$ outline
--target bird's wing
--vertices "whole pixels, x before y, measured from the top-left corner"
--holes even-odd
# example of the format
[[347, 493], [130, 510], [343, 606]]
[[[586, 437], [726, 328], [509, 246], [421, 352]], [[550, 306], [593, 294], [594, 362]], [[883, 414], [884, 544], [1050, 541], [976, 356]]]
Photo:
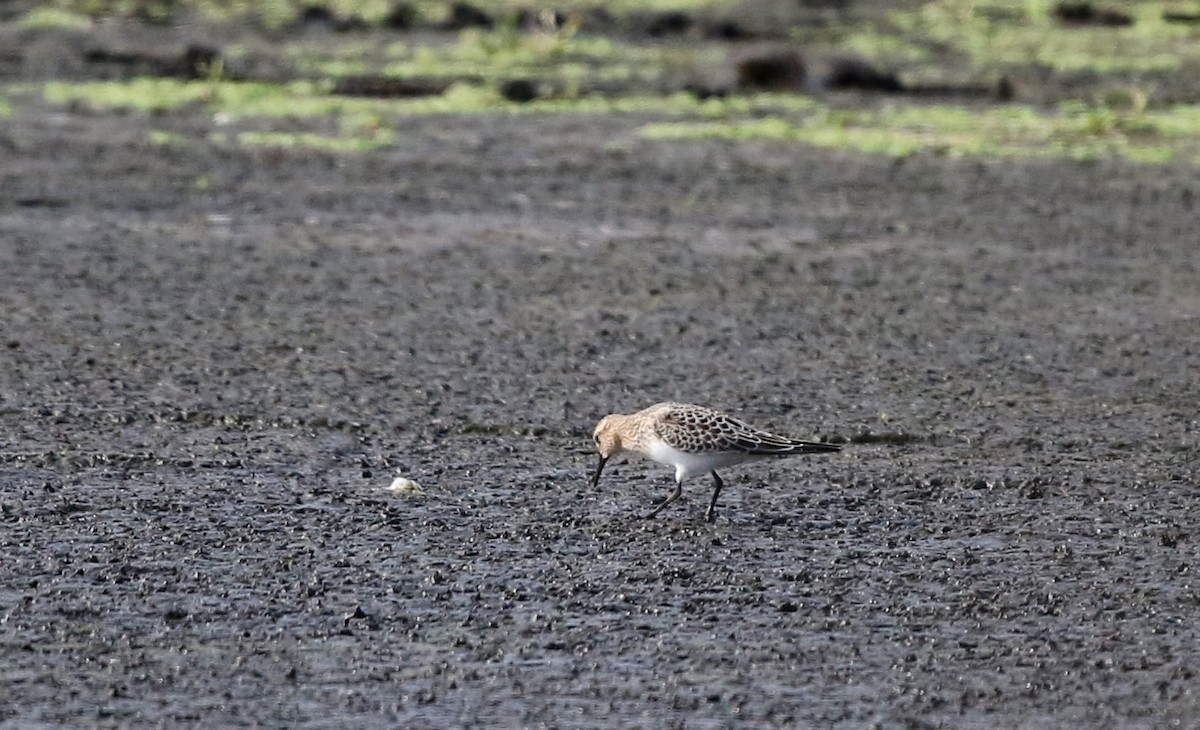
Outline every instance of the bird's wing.
[[779, 454], [793, 452], [799, 443], [789, 438], [759, 429], [737, 419], [719, 413], [716, 423], [721, 435], [721, 441], [725, 444], [724, 448], [733, 449], [751, 454]]
[[796, 440], [760, 429], [720, 412], [697, 406], [677, 406], [666, 411], [658, 420], [656, 427], [656, 435], [672, 447], [694, 453], [721, 451], [732, 451], [755, 455], [773, 455], [838, 451], [841, 445]]

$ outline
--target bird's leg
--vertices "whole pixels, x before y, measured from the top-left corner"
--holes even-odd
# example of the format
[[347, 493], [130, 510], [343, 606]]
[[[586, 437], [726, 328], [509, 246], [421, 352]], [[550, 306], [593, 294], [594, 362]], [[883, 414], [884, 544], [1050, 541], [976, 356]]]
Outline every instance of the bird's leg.
[[654, 508], [649, 514], [645, 515], [644, 519], [649, 519], [654, 517], [666, 507], [677, 499], [681, 495], [682, 485], [682, 481], [676, 481], [675, 489], [668, 497]]
[[713, 478], [715, 487], [712, 496], [706, 515], [706, 520], [711, 523], [715, 521], [715, 508], [717, 500], [723, 486], [723, 482], [717, 473], [714, 470], [711, 474]]

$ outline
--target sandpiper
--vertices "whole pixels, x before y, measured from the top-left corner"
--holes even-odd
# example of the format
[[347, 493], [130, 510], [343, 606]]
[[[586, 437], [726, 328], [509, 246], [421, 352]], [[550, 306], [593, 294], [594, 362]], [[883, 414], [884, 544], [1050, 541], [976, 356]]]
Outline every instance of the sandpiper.
[[705, 517], [710, 522], [714, 521], [716, 502], [724, 484], [715, 469], [767, 457], [840, 451], [842, 445], [798, 440], [764, 431], [720, 412], [701, 406], [667, 402], [654, 405], [631, 415], [612, 414], [605, 417], [597, 424], [593, 435], [600, 457], [592, 482], [593, 489], [597, 486], [604, 466], [610, 457], [625, 451], [636, 452], [658, 463], [675, 467], [675, 489], [645, 517], [651, 519], [680, 496], [684, 480], [691, 476], [707, 472], [712, 475], [715, 487]]

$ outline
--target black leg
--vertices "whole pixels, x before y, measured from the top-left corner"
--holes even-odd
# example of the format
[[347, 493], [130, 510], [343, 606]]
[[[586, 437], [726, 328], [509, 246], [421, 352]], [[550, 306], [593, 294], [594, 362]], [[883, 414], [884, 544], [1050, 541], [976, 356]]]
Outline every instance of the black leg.
[[712, 496], [706, 515], [707, 522], [715, 522], [715, 507], [720, 493], [723, 486], [723, 482], [717, 473], [714, 470], [711, 474], [713, 478], [715, 487]]
[[675, 489], [664, 501], [659, 504], [648, 514], [643, 518], [646, 519], [653, 518], [667, 506], [673, 502], [681, 495], [682, 483], [680, 482], [676, 482]]

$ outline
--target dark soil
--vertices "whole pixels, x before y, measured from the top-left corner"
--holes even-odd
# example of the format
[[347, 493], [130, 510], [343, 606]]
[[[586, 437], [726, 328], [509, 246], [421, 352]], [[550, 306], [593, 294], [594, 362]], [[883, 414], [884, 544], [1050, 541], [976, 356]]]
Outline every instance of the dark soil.
[[[1200, 591], [1197, 584], [1200, 312], [1195, 169], [1059, 161], [886, 159], [775, 142], [640, 142], [637, 116], [436, 117], [407, 120], [396, 148], [363, 155], [147, 144], [147, 129], [196, 130], [213, 122], [196, 108], [154, 116], [39, 106], [0, 121], [0, 726], [574, 727], [1197, 728], [1200, 716]], [[650, 522], [636, 518], [670, 491], [670, 470], [641, 460], [614, 460], [596, 491], [588, 488], [595, 420], [669, 399], [706, 403], [792, 435], [850, 440], [841, 454], [731, 468], [715, 525], [703, 522], [708, 480], [689, 482], [683, 498]], [[397, 473], [421, 482], [424, 496], [397, 496], [385, 489]]]

